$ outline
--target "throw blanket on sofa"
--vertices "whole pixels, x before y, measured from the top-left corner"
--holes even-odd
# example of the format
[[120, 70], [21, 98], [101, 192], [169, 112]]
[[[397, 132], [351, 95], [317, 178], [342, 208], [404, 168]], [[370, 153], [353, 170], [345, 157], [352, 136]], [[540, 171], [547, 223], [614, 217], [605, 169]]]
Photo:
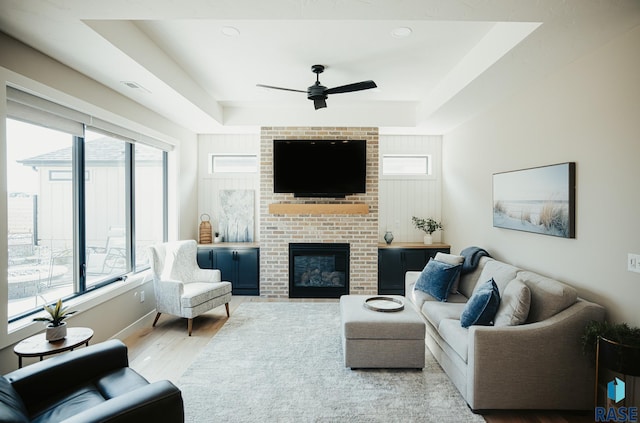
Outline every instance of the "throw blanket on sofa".
[[460, 255], [464, 257], [464, 261], [462, 265], [461, 274], [466, 274], [474, 271], [478, 264], [480, 259], [484, 256], [491, 257], [489, 253], [485, 250], [479, 247], [472, 246], [466, 248], [461, 251]]

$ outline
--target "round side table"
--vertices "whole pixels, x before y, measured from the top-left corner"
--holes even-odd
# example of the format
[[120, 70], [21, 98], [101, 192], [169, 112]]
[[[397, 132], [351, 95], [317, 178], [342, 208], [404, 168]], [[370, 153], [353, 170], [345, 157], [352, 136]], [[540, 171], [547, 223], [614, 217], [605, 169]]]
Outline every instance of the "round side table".
[[14, 348], [14, 353], [18, 356], [19, 368], [22, 368], [22, 361], [23, 357], [39, 357], [41, 362], [45, 356], [72, 350], [77, 347], [83, 344], [87, 347], [94, 333], [92, 329], [83, 327], [69, 327], [67, 330], [67, 335], [64, 339], [52, 342], [47, 341], [44, 332], [34, 335], [19, 342]]

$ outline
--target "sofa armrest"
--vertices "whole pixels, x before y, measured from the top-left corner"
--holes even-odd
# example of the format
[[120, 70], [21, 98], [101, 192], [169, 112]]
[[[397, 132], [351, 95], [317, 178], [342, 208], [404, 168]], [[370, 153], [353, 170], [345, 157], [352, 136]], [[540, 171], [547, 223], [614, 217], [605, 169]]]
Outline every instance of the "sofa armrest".
[[174, 280], [154, 280], [154, 286], [156, 302], [156, 308], [157, 312], [170, 314], [178, 316], [182, 315], [181, 304], [181, 298], [184, 292], [184, 285], [182, 281]]
[[123, 395], [112, 398], [94, 407], [88, 409], [64, 421], [64, 423], [92, 423], [104, 422], [121, 423], [130, 422], [134, 423], [141, 422], [166, 422], [171, 423], [184, 421], [184, 412], [181, 391], [169, 381], [163, 380], [142, 387]]
[[604, 319], [604, 307], [579, 299], [575, 304], [546, 320], [526, 325], [503, 327], [472, 326], [469, 331], [469, 353], [467, 379], [467, 401], [473, 410], [483, 410], [496, 408], [509, 409], [567, 409], [584, 410], [593, 408], [594, 366], [582, 352], [580, 339], [587, 321]]
[[194, 270], [194, 281], [203, 282], [221, 282], [221, 271], [218, 269], [204, 269], [198, 268]]
[[407, 271], [405, 274], [405, 297], [410, 298], [416, 282], [419, 277], [421, 273], [421, 271]]
[[106, 373], [128, 366], [127, 347], [121, 340], [113, 339], [50, 358], [19, 369], [5, 375], [5, 377], [19, 394], [28, 409], [43, 398], [49, 398], [69, 388], [79, 385]]

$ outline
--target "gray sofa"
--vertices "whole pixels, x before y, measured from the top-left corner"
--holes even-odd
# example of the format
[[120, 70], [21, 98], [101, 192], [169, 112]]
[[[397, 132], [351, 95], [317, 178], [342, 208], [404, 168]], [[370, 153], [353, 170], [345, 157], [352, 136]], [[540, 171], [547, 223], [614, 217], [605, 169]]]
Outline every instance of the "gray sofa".
[[[603, 320], [605, 311], [603, 307], [578, 297], [575, 289], [556, 280], [483, 256], [474, 270], [461, 276], [457, 292], [449, 294], [446, 302], [441, 302], [414, 287], [420, 272], [406, 272], [406, 298], [416, 307], [426, 324], [425, 343], [474, 412], [502, 409], [546, 409], [583, 410], [594, 409], [594, 367], [582, 352], [580, 338], [585, 324], [591, 320]], [[464, 329], [460, 323], [460, 316], [476, 285], [494, 278], [501, 296], [501, 326], [472, 326]], [[527, 286], [523, 290], [529, 292], [530, 303], [525, 311], [525, 320], [515, 325], [504, 319], [504, 308], [513, 305], [513, 288]], [[514, 284], [507, 292], [506, 287]]]

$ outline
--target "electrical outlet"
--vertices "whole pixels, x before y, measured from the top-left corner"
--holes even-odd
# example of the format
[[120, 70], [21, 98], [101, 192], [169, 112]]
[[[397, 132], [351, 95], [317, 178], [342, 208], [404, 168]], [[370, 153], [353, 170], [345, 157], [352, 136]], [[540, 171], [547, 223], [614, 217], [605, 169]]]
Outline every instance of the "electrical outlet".
[[141, 291], [140, 294], [140, 301], [142, 304], [145, 300], [145, 291]]
[[628, 254], [627, 265], [627, 269], [628, 271], [640, 273], [640, 255], [638, 254], [634, 254], [630, 253]]

